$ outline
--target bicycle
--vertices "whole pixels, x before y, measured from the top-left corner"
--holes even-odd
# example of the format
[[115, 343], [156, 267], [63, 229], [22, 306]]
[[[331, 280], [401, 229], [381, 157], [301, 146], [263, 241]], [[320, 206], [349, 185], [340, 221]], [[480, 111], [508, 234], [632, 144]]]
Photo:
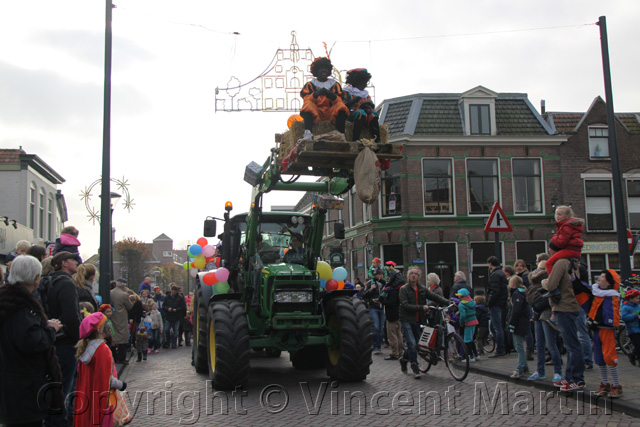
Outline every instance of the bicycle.
[[[454, 379], [458, 381], [462, 381], [467, 377], [469, 370], [469, 356], [463, 339], [456, 333], [454, 328], [449, 319], [449, 312], [456, 304], [452, 304], [446, 307], [430, 307], [430, 309], [439, 311], [438, 324], [433, 328], [422, 325], [423, 330], [418, 345], [419, 366], [420, 372], [425, 373], [429, 371], [432, 365], [436, 366], [439, 360], [444, 360], [446, 366]], [[444, 349], [444, 356], [441, 354]]]
[[485, 354], [493, 353], [495, 349], [496, 345], [491, 326], [491, 321], [489, 321], [488, 328], [488, 335], [482, 344], [481, 349]]

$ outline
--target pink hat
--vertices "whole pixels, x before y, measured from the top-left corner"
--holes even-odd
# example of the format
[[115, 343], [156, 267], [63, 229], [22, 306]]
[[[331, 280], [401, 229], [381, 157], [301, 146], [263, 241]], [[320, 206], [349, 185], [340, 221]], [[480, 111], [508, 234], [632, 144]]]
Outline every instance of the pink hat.
[[82, 339], [87, 338], [94, 330], [98, 330], [107, 320], [106, 316], [102, 312], [93, 313], [86, 317], [84, 319], [81, 323], [79, 331], [79, 337]]

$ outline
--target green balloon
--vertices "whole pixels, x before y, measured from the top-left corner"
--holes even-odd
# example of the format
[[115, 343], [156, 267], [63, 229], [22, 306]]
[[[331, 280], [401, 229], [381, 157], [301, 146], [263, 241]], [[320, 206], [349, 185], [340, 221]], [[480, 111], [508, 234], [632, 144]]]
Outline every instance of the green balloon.
[[184, 262], [183, 265], [183, 269], [189, 271], [191, 267], [189, 262]]
[[223, 281], [225, 282], [219, 282], [216, 284], [218, 293], [227, 293], [230, 287], [227, 281]]
[[215, 295], [219, 293], [217, 286], [219, 282], [211, 286], [212, 291], [212, 295]]

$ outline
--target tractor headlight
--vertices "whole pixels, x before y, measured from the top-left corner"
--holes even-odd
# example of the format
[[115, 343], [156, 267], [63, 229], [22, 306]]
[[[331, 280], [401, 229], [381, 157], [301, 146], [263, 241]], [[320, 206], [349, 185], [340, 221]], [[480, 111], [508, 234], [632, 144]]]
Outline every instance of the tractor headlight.
[[274, 295], [274, 302], [279, 303], [307, 303], [312, 302], [313, 296], [313, 291], [276, 291]]

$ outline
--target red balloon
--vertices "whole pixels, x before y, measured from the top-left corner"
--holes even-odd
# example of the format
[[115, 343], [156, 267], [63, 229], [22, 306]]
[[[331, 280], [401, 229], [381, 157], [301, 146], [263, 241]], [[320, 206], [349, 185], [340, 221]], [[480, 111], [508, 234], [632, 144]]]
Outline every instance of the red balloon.
[[208, 243], [207, 239], [203, 237], [202, 237], [198, 239], [197, 242], [198, 245], [204, 248]]
[[204, 283], [205, 284], [211, 286], [218, 282], [218, 280], [216, 277], [215, 273], [211, 272], [206, 274], [205, 274], [202, 279]]
[[325, 286], [325, 287], [327, 291], [337, 290], [339, 286], [339, 284], [336, 280], [332, 279], [328, 280]]
[[219, 269], [220, 265], [220, 261], [221, 263], [220, 259], [221, 261], [220, 257], [215, 257], [215, 263], [216, 267], [218, 267]]

